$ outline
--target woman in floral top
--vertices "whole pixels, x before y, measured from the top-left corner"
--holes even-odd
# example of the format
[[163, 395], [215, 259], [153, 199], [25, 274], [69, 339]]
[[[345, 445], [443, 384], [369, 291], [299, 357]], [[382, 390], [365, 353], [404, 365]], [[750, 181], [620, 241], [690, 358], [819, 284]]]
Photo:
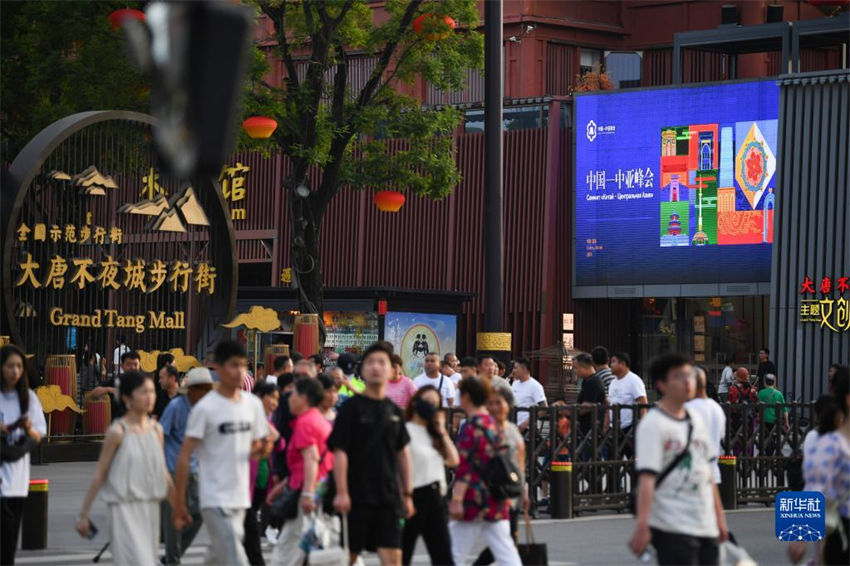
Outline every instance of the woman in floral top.
[[[814, 557], [814, 562], [829, 565], [838, 564], [845, 565], [850, 564], [850, 372], [846, 366], [841, 366], [835, 376], [833, 393], [840, 410], [843, 414], [843, 422], [837, 430], [820, 436], [806, 451], [804, 458], [804, 469], [807, 491], [818, 491], [824, 494], [828, 509], [837, 505], [837, 528], [831, 531], [828, 524], [826, 538], [820, 542], [821, 557]], [[797, 563], [805, 554], [806, 542], [795, 542], [789, 546], [789, 555], [793, 563]]]
[[460, 463], [457, 469], [449, 510], [452, 521], [449, 526], [452, 540], [452, 555], [457, 566], [464, 566], [472, 547], [479, 536], [483, 536], [498, 563], [510, 566], [522, 564], [519, 555], [510, 535], [509, 514], [509, 500], [497, 499], [491, 495], [480, 475], [480, 470], [484, 469], [496, 454], [497, 448], [504, 445], [504, 439], [496, 421], [487, 412], [485, 406], [491, 390], [489, 383], [478, 378], [469, 378], [459, 382], [460, 405], [467, 414], [468, 419], [457, 440]]

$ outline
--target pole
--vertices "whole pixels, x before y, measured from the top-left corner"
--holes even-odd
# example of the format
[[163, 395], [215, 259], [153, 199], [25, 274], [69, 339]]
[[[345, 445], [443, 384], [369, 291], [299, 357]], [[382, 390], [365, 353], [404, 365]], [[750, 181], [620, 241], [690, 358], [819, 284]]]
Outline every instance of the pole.
[[485, 2], [485, 67], [484, 74], [485, 90], [484, 191], [484, 309], [484, 331], [501, 332], [504, 326], [503, 293], [503, 240], [502, 236], [503, 214], [503, 134], [502, 130], [503, 98], [503, 51], [502, 0], [490, 0]]

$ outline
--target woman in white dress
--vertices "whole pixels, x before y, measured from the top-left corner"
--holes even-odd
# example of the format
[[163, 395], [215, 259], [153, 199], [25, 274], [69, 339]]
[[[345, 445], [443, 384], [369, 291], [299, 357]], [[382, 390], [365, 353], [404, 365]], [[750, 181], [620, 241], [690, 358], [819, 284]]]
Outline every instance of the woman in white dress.
[[123, 418], [116, 420], [108, 430], [93, 479], [85, 498], [76, 527], [81, 536], [89, 537], [90, 528], [89, 511], [97, 494], [103, 487], [103, 498], [108, 505], [110, 524], [110, 547], [114, 564], [152, 566], [160, 563], [157, 554], [160, 525], [160, 502], [167, 494], [172, 507], [174, 491], [172, 481], [167, 471], [164, 455], [162, 430], [159, 424], [148, 416], [154, 406], [156, 396], [152, 378], [140, 372], [132, 371], [122, 375], [120, 387], [121, 399], [127, 407], [127, 412]]

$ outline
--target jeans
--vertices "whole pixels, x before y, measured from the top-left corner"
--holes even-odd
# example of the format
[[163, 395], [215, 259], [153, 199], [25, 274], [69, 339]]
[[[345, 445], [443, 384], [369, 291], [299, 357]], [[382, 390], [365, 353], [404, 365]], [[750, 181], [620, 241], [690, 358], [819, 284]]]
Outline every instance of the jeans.
[[244, 539], [243, 544], [249, 563], [253, 566], [265, 566], [265, 562], [262, 554], [260, 524], [259, 516], [265, 501], [266, 490], [257, 488], [253, 496], [252, 505], [246, 512], [244, 523]]
[[217, 507], [213, 508], [203, 508], [201, 512], [210, 537], [210, 543], [204, 564], [211, 566], [227, 565], [232, 566], [248, 566], [248, 561], [242, 544], [244, 533], [243, 529], [245, 509], [227, 509]]
[[521, 566], [521, 561], [518, 551], [511, 538], [509, 520], [491, 521], [451, 521], [449, 526], [452, 542], [452, 553], [455, 566], [464, 566], [467, 562], [467, 558], [474, 544], [479, 536], [483, 536], [497, 563], [501, 566]]
[[173, 527], [172, 515], [173, 511], [167, 499], [162, 501], [161, 506], [163, 537], [165, 548], [165, 566], [174, 566], [180, 564], [181, 558], [193, 541], [203, 524], [199, 503], [197, 474], [189, 474], [186, 489], [186, 504], [192, 519], [191, 523], [185, 526], [183, 530], [179, 532]]
[[441, 494], [440, 484], [436, 482], [429, 485], [417, 488], [413, 492], [413, 500], [416, 514], [406, 521], [404, 527], [402, 535], [403, 563], [406, 566], [411, 563], [417, 539], [421, 535], [425, 543], [432, 564], [436, 564], [448, 566], [452, 565], [451, 546], [448, 528], [448, 517], [446, 501]]
[[716, 538], [697, 537], [684, 534], [669, 532], [651, 528], [651, 542], [657, 553], [659, 566], [717, 566], [719, 562], [719, 546]]

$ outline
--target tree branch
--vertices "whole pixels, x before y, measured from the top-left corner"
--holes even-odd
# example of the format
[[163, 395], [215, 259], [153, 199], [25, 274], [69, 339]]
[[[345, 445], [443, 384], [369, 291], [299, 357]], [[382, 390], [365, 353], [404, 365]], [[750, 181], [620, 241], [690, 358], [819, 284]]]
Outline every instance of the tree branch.
[[272, 22], [274, 26], [278, 43], [278, 48], [287, 71], [287, 79], [295, 90], [299, 87], [299, 83], [294, 60], [292, 56], [291, 49], [286, 36], [285, 23], [285, 11], [287, 2], [283, 2], [278, 8], [273, 7], [264, 2], [259, 2], [260, 6], [263, 12]]
[[387, 68], [394, 52], [406, 30], [408, 29], [412, 21], [414, 15], [422, 3], [422, 0], [410, 0], [405, 12], [400, 21], [394, 37], [389, 40], [385, 46], [379, 58], [378, 64], [364, 87], [359, 94], [357, 102], [357, 108], [361, 109], [370, 103], [380, 82], [381, 77]]

